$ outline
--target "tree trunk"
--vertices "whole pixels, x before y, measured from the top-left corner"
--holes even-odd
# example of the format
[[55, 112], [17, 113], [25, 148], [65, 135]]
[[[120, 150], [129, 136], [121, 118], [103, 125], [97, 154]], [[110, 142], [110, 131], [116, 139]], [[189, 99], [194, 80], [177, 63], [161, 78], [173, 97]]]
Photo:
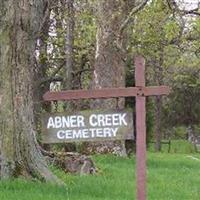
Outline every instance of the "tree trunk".
[[[49, 70], [48, 61], [48, 57], [47, 53], [48, 49], [47, 45], [50, 22], [50, 12], [51, 12], [49, 3], [47, 3], [45, 7], [46, 7], [45, 12], [45, 17], [43, 21], [43, 24], [42, 28], [40, 32], [40, 36], [38, 39], [37, 44], [38, 56], [36, 57], [36, 61], [37, 63], [34, 68], [34, 82], [33, 91], [34, 111], [34, 118], [36, 129], [39, 134], [42, 134], [42, 129], [41, 131], [42, 123], [41, 116], [43, 112], [43, 111], [50, 112], [51, 112], [51, 102], [43, 102], [43, 96], [45, 92], [49, 91], [50, 85], [50, 81], [46, 81], [48, 80], [48, 68]], [[50, 144], [42, 144], [42, 147], [46, 150], [50, 150]]]
[[162, 139], [161, 126], [161, 112], [162, 104], [162, 100], [160, 96], [157, 96], [155, 102], [156, 102], [155, 105], [155, 119], [156, 117], [155, 122], [156, 138], [155, 145], [155, 149], [157, 152], [161, 151], [161, 147], [162, 147], [161, 143]]
[[[162, 122], [161, 118], [162, 108], [162, 98], [161, 96], [157, 96], [155, 99], [155, 129], [156, 133], [155, 138], [155, 151], [159, 152], [160, 151], [161, 151], [162, 146], [161, 141], [162, 143]], [[155, 81], [157, 85], [163, 85], [163, 71], [164, 53], [164, 49], [162, 45], [161, 45], [159, 53], [159, 57], [155, 63]]]
[[[96, 49], [94, 71], [92, 87], [95, 89], [110, 87], [121, 87], [125, 86], [125, 62], [124, 64], [125, 54], [118, 48], [116, 43], [120, 33], [120, 25], [122, 22], [122, 14], [119, 14], [120, 8], [122, 8], [122, 4], [121, 1], [109, 0], [102, 0], [97, 2], [97, 26], [96, 45]], [[116, 99], [108, 99], [106, 100], [95, 100], [92, 107], [97, 108], [104, 108], [104, 109], [108, 108], [110, 109], [119, 107], [120, 108], [124, 108], [124, 99], [120, 99], [118, 102]], [[126, 37], [121, 40], [126, 41]]]
[[[64, 9], [62, 11], [63, 18], [61, 19], [62, 21], [63, 29], [65, 33], [64, 51], [65, 59], [64, 73], [63, 86], [64, 90], [72, 90], [73, 88], [74, 82], [73, 78], [74, 64], [74, 35], [75, 19], [75, 15], [74, 0], [65, 0], [61, 2]], [[68, 101], [64, 103], [64, 110], [69, 113], [73, 112], [75, 107], [72, 101]], [[74, 143], [68, 143], [70, 144], [65, 144], [64, 147], [66, 152], [76, 151], [76, 144]]]
[[67, 17], [65, 20], [66, 24], [65, 43], [65, 57], [66, 62], [65, 69], [65, 75], [64, 79], [65, 81], [65, 85], [66, 89], [72, 89], [72, 85], [73, 77], [72, 77], [74, 61], [73, 59], [74, 57], [73, 51], [74, 47], [74, 23], [75, 25], [74, 18], [74, 0], [68, 0], [65, 2], [66, 6]]
[[[134, 6], [134, 1], [130, 2], [130, 1], [102, 0], [97, 2], [97, 11], [96, 15], [97, 21], [96, 47], [95, 60], [92, 87], [93, 89], [97, 89], [113, 87], [125, 87], [125, 74], [126, 48], [128, 39], [128, 35], [125, 28], [121, 29], [121, 26], [127, 18], [129, 12]], [[104, 100], [101, 99], [95, 100], [91, 103], [91, 107], [97, 109], [123, 109], [125, 105], [125, 98], [113, 98]], [[115, 142], [120, 148], [119, 154], [123, 156], [127, 156], [125, 145], [125, 141]], [[106, 146], [112, 153], [113, 142], [108, 142], [103, 144], [99, 144], [99, 146]]]
[[[74, 31], [75, 21], [74, 17], [75, 13], [74, 8], [74, 0], [67, 0], [63, 2], [62, 3], [63, 7], [65, 8], [63, 12], [64, 19], [62, 19], [63, 27], [63, 28], [65, 31], [65, 43], [64, 48], [65, 60], [64, 75], [63, 86], [65, 90], [69, 90], [73, 89], [73, 81], [74, 61]], [[73, 104], [70, 102], [66, 102], [64, 106], [64, 109], [69, 112], [73, 110]], [[66, 14], [67, 12], [67, 16]]]
[[17, 177], [21, 175], [25, 176], [38, 178], [41, 180], [54, 181], [59, 182], [59, 180], [49, 171], [46, 163], [38, 147], [36, 136], [33, 109], [33, 87], [34, 65], [35, 44], [42, 20], [44, 9], [44, 1], [40, 0], [36, 1], [22, 0], [1, 0], [0, 3], [1, 14], [0, 19], [0, 40], [1, 45], [0, 50], [0, 64], [1, 68], [0, 79], [0, 93], [1, 97], [0, 116], [1, 155], [2, 159], [1, 166], [1, 178], [6, 179], [15, 176]]

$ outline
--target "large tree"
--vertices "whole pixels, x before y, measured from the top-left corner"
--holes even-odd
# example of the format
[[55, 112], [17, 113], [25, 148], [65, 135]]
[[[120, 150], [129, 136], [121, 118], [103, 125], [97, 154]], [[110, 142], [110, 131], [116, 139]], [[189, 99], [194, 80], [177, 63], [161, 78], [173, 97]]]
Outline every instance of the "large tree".
[[58, 181], [58, 179], [49, 171], [46, 163], [39, 149], [39, 147], [36, 141], [36, 135], [34, 123], [33, 107], [33, 87], [34, 65], [34, 55], [36, 42], [44, 20], [45, 11], [47, 6], [46, 1], [40, 0], [35, 1], [27, 0], [0, 0], [0, 72], [0, 137], [1, 144], [0, 148], [1, 156], [1, 178], [6, 179], [14, 176], [18, 176], [22, 175], [30, 177], [35, 177], [43, 180], [52, 181]]
[[[148, 0], [138, 1], [126, 1], [118, 0], [120, 1], [112, 0], [102, 0], [97, 2], [96, 11], [97, 24], [96, 47], [94, 70], [93, 82], [92, 87], [98, 89], [108, 87], [121, 87], [125, 86], [125, 65], [127, 50], [127, 46], [128, 39], [127, 28], [131, 21], [133, 23], [133, 15], [143, 8], [146, 4]], [[117, 108], [115, 107], [124, 108], [124, 101], [125, 100], [121, 99], [117, 102], [116, 99], [108, 99], [108, 100], [95, 101], [94, 107], [107, 108]]]

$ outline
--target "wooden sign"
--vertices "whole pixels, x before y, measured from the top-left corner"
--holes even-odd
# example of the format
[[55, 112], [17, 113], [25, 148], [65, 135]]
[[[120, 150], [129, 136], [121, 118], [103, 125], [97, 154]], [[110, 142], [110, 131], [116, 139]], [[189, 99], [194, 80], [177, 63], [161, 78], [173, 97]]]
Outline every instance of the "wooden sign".
[[134, 139], [133, 128], [133, 123], [132, 112], [126, 110], [116, 111], [95, 111], [92, 110], [88, 111], [82, 111], [75, 114], [69, 115], [66, 113], [56, 113], [44, 116], [42, 124], [44, 132], [42, 136], [42, 143], [58, 143], [90, 141], [98, 141], [113, 140], [117, 140]]
[[105, 88], [94, 90], [72, 90], [56, 92], [48, 92], [44, 94], [43, 98], [45, 101], [66, 100], [80, 99], [103, 98], [136, 97], [136, 156], [136, 170], [137, 192], [137, 200], [146, 200], [146, 97], [151, 96], [166, 95], [170, 93], [170, 88], [167, 86], [145, 86], [145, 61], [143, 57], [139, 56], [135, 58], [135, 87], [121, 88]]

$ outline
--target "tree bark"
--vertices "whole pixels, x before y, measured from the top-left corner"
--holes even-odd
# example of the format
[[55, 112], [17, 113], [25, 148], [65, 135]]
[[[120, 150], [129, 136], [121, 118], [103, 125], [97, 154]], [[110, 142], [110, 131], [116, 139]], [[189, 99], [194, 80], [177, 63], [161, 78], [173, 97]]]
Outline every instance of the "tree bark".
[[44, 1], [40, 0], [36, 1], [26, 0], [0, 0], [0, 7], [1, 11], [0, 22], [0, 40], [1, 45], [0, 50], [0, 92], [1, 96], [0, 115], [1, 156], [2, 157], [1, 168], [1, 178], [6, 179], [12, 177], [17, 177], [21, 175], [40, 179], [41, 180], [61, 182], [49, 171], [46, 163], [38, 147], [36, 136], [33, 109], [33, 87], [34, 65], [34, 57], [36, 40], [39, 32], [41, 23], [43, 19], [44, 9]]
[[[122, 5], [121, 1], [109, 0], [102, 0], [97, 2], [97, 25], [96, 44], [96, 48], [94, 70], [92, 86], [93, 89], [97, 89], [109, 87], [121, 87], [125, 86], [125, 64], [124, 62], [125, 54], [118, 48], [116, 43], [120, 33], [120, 25], [122, 22], [122, 14], [119, 13], [120, 9], [122, 9]], [[106, 109], [107, 108], [111, 109], [116, 107], [123, 108], [124, 106], [124, 99], [120, 99], [118, 102], [116, 99], [109, 99], [105, 100], [96, 100], [92, 106], [92, 107], [97, 108], [102, 108]], [[127, 39], [124, 37], [122, 43]]]
[[[161, 117], [162, 109], [162, 98], [161, 96], [157, 96], [155, 99], [155, 132], [156, 130], [155, 137], [155, 151], [159, 152], [160, 151], [161, 151], [162, 146], [161, 141], [162, 143], [162, 119], [161, 121], [162, 115]], [[155, 81], [157, 85], [163, 85], [163, 71], [164, 53], [164, 47], [161, 45], [159, 53], [159, 57], [155, 62], [155, 76], [154, 74]]]
[[65, 69], [65, 85], [66, 89], [72, 89], [72, 84], [73, 76], [72, 78], [73, 68], [74, 63], [73, 60], [74, 56], [73, 52], [74, 46], [74, 24], [75, 26], [74, 17], [74, 0], [68, 0], [65, 2], [66, 6], [67, 17], [65, 20], [66, 24], [65, 43], [65, 57], [66, 62]]
[[160, 96], [158, 96], [157, 98], [156, 96], [155, 105], [155, 118], [156, 118], [155, 122], [156, 138], [155, 145], [155, 149], [157, 152], [161, 151], [162, 146], [161, 143], [162, 139], [161, 124], [161, 114], [162, 104], [162, 100]]
[[[125, 87], [125, 70], [127, 50], [128, 39], [128, 28], [129, 28], [133, 18], [134, 14], [141, 10], [147, 4], [147, 0], [140, 1], [130, 0], [123, 1], [121, 0], [103, 0], [97, 1], [96, 12], [97, 23], [96, 46], [95, 60], [92, 86], [93, 89], [97, 89], [109, 87]], [[124, 98], [120, 98], [118, 99], [96, 100], [92, 103], [92, 107], [97, 108], [120, 108], [120, 109], [124, 107]]]
[[[95, 60], [93, 77], [92, 86], [93, 89], [97, 89], [113, 87], [125, 87], [125, 75], [126, 57], [127, 53], [126, 50], [128, 38], [127, 29], [128, 21], [124, 24], [125, 20], [126, 21], [131, 9], [135, 7], [135, 1], [131, 1], [101, 0], [102, 1], [97, 1], [96, 12], [97, 25], [96, 44]], [[91, 103], [91, 107], [97, 109], [123, 109], [125, 105], [125, 98], [114, 98], [103, 100], [101, 99], [95, 100]], [[123, 157], [127, 155], [125, 147], [125, 141], [120, 141], [120, 144], [117, 142], [120, 147], [120, 153]], [[110, 148], [108, 149], [113, 149], [113, 142], [107, 142], [102, 145]]]
[[[61, 19], [62, 27], [64, 31], [64, 52], [65, 60], [63, 85], [64, 90], [72, 90], [74, 85], [73, 75], [74, 67], [74, 37], [75, 19], [75, 15], [74, 0], [65, 0], [61, 2], [63, 7], [62, 12], [62, 14], [63, 18]], [[67, 113], [73, 112], [75, 107], [72, 101], [68, 101], [66, 102], [65, 102], [63, 107], [65, 112], [69, 112]], [[67, 152], [76, 150], [76, 144], [74, 143], [64, 144], [65, 151]]]
[[[62, 4], [65, 9], [63, 10], [63, 14], [64, 18], [62, 22], [63, 24], [63, 28], [65, 31], [65, 39], [64, 50], [65, 60], [64, 75], [63, 86], [65, 90], [69, 90], [73, 89], [73, 81], [74, 61], [74, 31], [75, 21], [74, 17], [75, 13], [74, 8], [74, 0], [67, 0], [63, 2], [62, 3]], [[66, 102], [64, 106], [64, 109], [69, 112], [73, 110], [73, 104], [70, 102]]]

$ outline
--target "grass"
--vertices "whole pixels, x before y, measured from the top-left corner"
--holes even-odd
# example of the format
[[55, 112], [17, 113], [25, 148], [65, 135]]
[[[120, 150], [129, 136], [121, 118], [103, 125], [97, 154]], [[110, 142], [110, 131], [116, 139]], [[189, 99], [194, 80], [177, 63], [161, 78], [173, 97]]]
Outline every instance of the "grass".
[[[171, 140], [171, 146], [170, 153], [174, 153], [185, 154], [195, 153], [195, 149], [193, 144], [185, 140]], [[168, 152], [169, 148], [168, 144], [162, 144], [162, 148], [161, 152], [166, 153]], [[155, 152], [154, 147], [155, 144], [152, 144], [152, 142], [149, 146], [149, 151], [154, 152]], [[164, 141], [166, 142], [167, 141], [168, 143], [168, 140]]]
[[[55, 173], [63, 179], [68, 184], [67, 188], [36, 182], [29, 182], [24, 180], [2, 181], [0, 183], [0, 199], [3, 200], [128, 200], [135, 199], [135, 159], [122, 158], [109, 155], [105, 156], [94, 156], [94, 158], [96, 163], [99, 168], [99, 172], [98, 175], [90, 176], [79, 176], [67, 175], [57, 169]], [[196, 154], [191, 154], [189, 155], [183, 154], [151, 153], [148, 153], [148, 168], [147, 172], [148, 176], [148, 200], [200, 200], [200, 155]]]

